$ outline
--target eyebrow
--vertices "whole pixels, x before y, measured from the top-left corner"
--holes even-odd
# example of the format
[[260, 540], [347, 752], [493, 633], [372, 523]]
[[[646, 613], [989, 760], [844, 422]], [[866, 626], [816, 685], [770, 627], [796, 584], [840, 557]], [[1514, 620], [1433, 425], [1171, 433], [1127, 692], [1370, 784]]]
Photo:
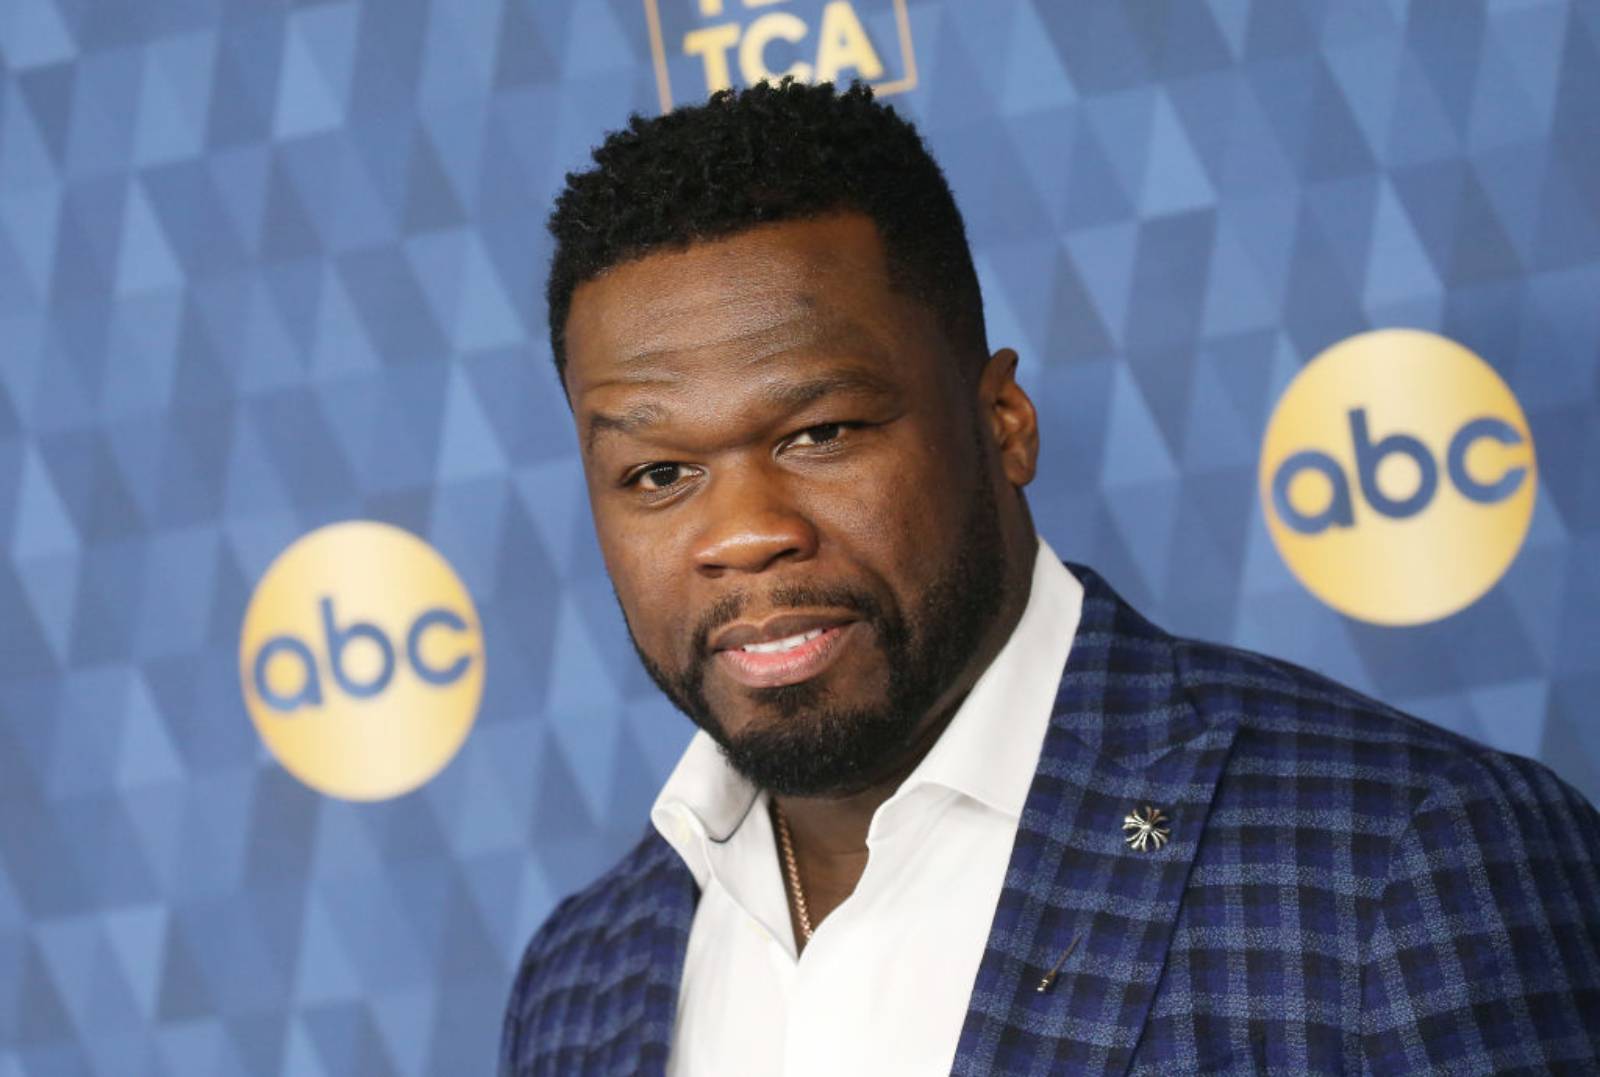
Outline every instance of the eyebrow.
[[596, 412], [591, 414], [588, 423], [585, 445], [586, 453], [592, 453], [595, 442], [600, 434], [607, 432], [627, 433], [664, 421], [668, 412], [658, 404], [640, 404], [618, 415]]
[[[869, 372], [860, 370], [842, 370], [799, 381], [782, 382], [764, 387], [755, 395], [758, 404], [789, 414], [833, 394], [850, 392], [881, 396], [894, 395], [895, 390], [887, 381]], [[599, 436], [604, 433], [628, 434], [666, 421], [671, 412], [657, 403], [641, 403], [619, 414], [595, 412], [589, 416], [585, 438], [585, 452], [591, 454]]]

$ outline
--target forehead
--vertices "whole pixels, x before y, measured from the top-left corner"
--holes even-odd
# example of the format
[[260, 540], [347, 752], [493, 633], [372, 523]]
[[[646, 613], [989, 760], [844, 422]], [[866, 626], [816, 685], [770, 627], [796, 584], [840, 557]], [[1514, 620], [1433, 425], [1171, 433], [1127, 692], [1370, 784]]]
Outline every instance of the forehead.
[[854, 213], [811, 220], [764, 225], [725, 238], [654, 254], [623, 264], [576, 289], [566, 329], [568, 389], [575, 403], [587, 392], [617, 383], [687, 377], [749, 366], [768, 358], [810, 350], [861, 355], [891, 351], [913, 321], [921, 337], [929, 322], [919, 306], [891, 287], [884, 250], [870, 219]]

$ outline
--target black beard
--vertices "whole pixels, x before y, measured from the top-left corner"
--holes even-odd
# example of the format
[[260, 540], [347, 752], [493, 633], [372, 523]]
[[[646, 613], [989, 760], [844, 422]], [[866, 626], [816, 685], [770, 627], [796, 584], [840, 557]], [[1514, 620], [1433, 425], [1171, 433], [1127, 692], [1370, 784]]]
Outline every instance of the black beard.
[[714, 606], [696, 627], [689, 669], [671, 675], [642, 651], [629, 626], [630, 638], [648, 674], [671, 701], [717, 742], [731, 766], [758, 787], [791, 797], [840, 796], [863, 789], [892, 772], [905, 759], [928, 712], [966, 668], [1001, 609], [1008, 562], [993, 489], [983, 477], [959, 546], [909, 616], [897, 605], [886, 608], [872, 596], [849, 589], [778, 587], [768, 594], [770, 608], [833, 608], [850, 610], [875, 631], [890, 675], [882, 705], [849, 706], [835, 699], [830, 691], [812, 682], [749, 690], [756, 709], [772, 717], [730, 738], [704, 694], [704, 672], [713, 655], [708, 642], [711, 633], [738, 615], [744, 596], [732, 596]]

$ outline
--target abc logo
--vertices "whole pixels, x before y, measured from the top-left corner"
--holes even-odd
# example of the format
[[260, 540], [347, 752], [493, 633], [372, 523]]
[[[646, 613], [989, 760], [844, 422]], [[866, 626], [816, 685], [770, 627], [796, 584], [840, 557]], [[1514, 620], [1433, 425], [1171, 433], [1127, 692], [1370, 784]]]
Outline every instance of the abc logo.
[[472, 729], [483, 690], [484, 664], [482, 633], [471, 597], [446, 561], [426, 543], [400, 528], [374, 522], [354, 521], [326, 526], [302, 536], [275, 559], [257, 585], [244, 617], [240, 649], [240, 669], [247, 709], [265, 743], [289, 772], [322, 793], [356, 801], [394, 797], [422, 785], [449, 762]]
[[1289, 385], [1269, 422], [1261, 453], [1259, 482], [1264, 511], [1274, 543], [1296, 577], [1324, 602], [1353, 617], [1380, 624], [1409, 625], [1440, 619], [1471, 604], [1498, 581], [1519, 551], [1531, 521], [1537, 481], [1533, 442], [1524, 414], [1506, 384], [1488, 364], [1461, 345], [1424, 331], [1390, 329], [1353, 336], [1316, 356]]

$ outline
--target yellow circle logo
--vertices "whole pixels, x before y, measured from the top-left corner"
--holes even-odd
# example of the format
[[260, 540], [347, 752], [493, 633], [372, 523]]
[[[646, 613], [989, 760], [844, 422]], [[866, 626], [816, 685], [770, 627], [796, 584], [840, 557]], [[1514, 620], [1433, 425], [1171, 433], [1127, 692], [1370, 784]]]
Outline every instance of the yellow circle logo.
[[243, 620], [239, 667], [247, 709], [263, 740], [286, 769], [317, 791], [353, 801], [396, 797], [425, 783], [451, 760], [474, 725], [482, 693], [485, 662], [481, 627], [471, 597], [448, 563], [429, 545], [403, 529], [375, 522], [353, 521], [326, 526], [302, 536], [275, 559], [257, 585]]
[[1426, 331], [1391, 329], [1358, 334], [1320, 353], [1291, 381], [1269, 422], [1261, 453], [1259, 483], [1264, 512], [1276, 547], [1296, 577], [1319, 598], [1350, 617], [1381, 624], [1412, 625], [1439, 619], [1470, 605], [1498, 581], [1519, 551], [1531, 522], [1537, 481], [1533, 438], [1517, 400], [1493, 368], [1462, 345]]

